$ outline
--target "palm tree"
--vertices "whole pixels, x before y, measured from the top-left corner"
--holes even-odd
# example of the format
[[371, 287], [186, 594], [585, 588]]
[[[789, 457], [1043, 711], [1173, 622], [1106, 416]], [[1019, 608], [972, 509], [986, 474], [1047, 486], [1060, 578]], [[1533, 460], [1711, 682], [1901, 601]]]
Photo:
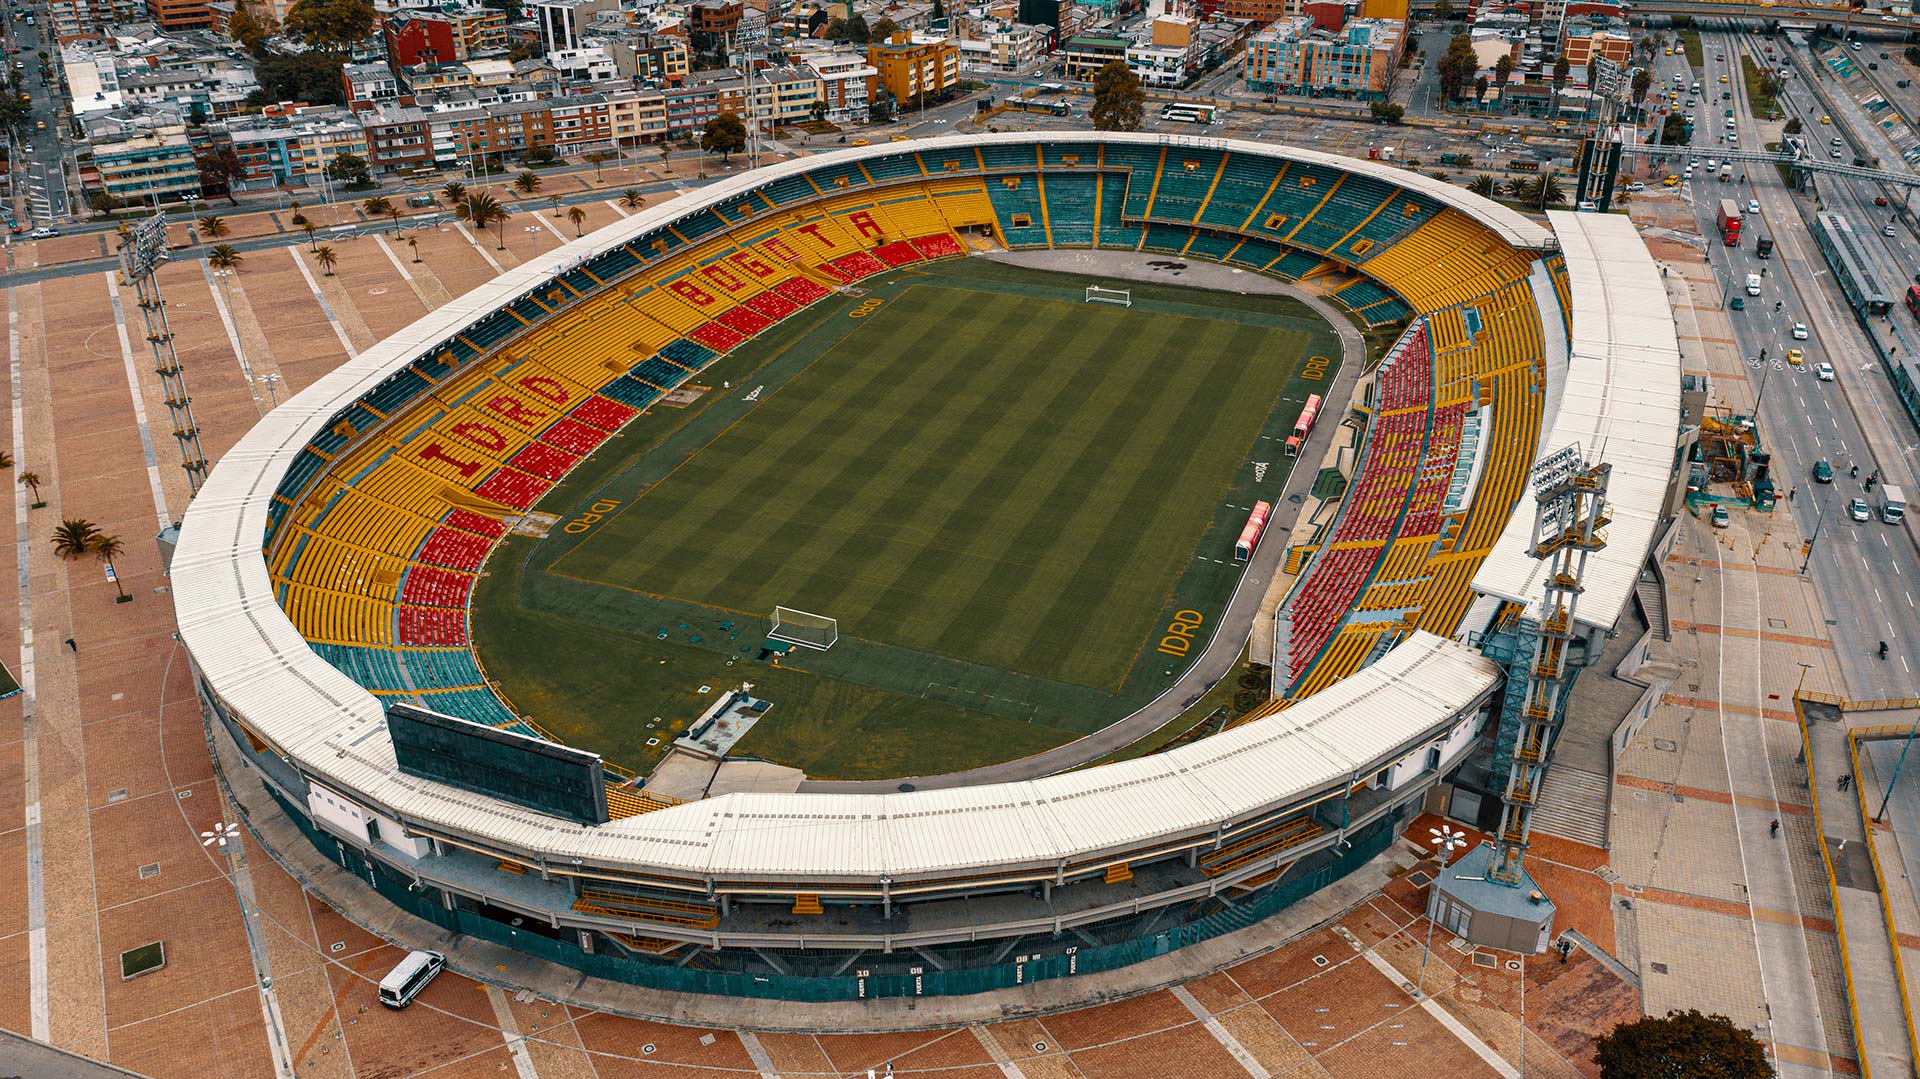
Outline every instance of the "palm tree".
[[390, 206], [387, 213], [394, 226], [394, 231], [398, 231], [402, 218], [405, 216], [403, 208], [396, 206]]
[[1481, 174], [1468, 183], [1467, 190], [1471, 193], [1487, 198], [1493, 198], [1497, 193], [1498, 183], [1491, 175]]
[[573, 206], [568, 209], [567, 216], [576, 229], [576, 237], [583, 235], [583, 223], [587, 215], [581, 207]]
[[368, 218], [389, 215], [393, 209], [391, 202], [385, 196], [375, 195], [362, 200], [362, 210]]
[[35, 471], [25, 471], [19, 477], [19, 482], [29, 487], [33, 494], [34, 500], [29, 508], [44, 508], [46, 504], [40, 497], [39, 490], [41, 479]]
[[602, 167], [605, 162], [612, 159], [615, 155], [600, 150], [586, 154], [584, 158], [596, 168], [596, 183], [602, 179]]
[[531, 171], [522, 171], [512, 182], [514, 187], [524, 195], [530, 196], [537, 192], [543, 185], [543, 179]]
[[318, 229], [318, 225], [308, 218], [301, 226], [310, 244], [310, 248], [314, 245], [316, 236]]
[[658, 152], [661, 158], [663, 172], [670, 171], [671, 163], [672, 147], [664, 138], [658, 148]]
[[1557, 177], [1551, 172], [1543, 172], [1534, 187], [1534, 192], [1537, 196], [1539, 208], [1543, 211], [1550, 205], [1557, 204], [1564, 200], [1564, 189]]
[[222, 217], [215, 215], [208, 215], [199, 219], [196, 223], [201, 236], [209, 240], [218, 240], [228, 235], [231, 230]]
[[323, 266], [324, 276], [333, 276], [332, 268], [337, 261], [337, 255], [331, 247], [326, 245], [316, 247], [313, 253], [317, 262]]
[[644, 198], [640, 191], [636, 189], [630, 188], [623, 191], [619, 197], [620, 203], [630, 209], [635, 209], [644, 205]]
[[115, 558], [124, 552], [124, 545], [118, 537], [106, 534], [100, 534], [95, 537], [92, 547], [95, 558], [106, 565], [116, 586], [117, 597], [116, 603], [125, 603], [133, 598], [125, 593], [114, 565]]
[[14, 463], [10, 453], [0, 449], [0, 470], [10, 469]]
[[1433, 179], [1442, 182], [1449, 182], [1451, 178], [1449, 173], [1444, 170], [1433, 170], [1427, 174]]
[[1517, 201], [1528, 201], [1532, 187], [1531, 183], [1523, 177], [1516, 177], [1506, 182], [1506, 190], [1509, 197]]
[[553, 208], [553, 216], [557, 217], [561, 216], [562, 197], [558, 195], [549, 196], [549, 201]]
[[504, 223], [509, 213], [489, 191], [481, 191], [470, 194], [454, 208], [456, 217], [466, 221], [476, 228], [483, 230], [497, 221], [501, 227], [500, 249], [504, 249]]
[[75, 561], [91, 553], [101, 534], [96, 525], [84, 519], [66, 519], [54, 530], [53, 539], [54, 550], [57, 556], [68, 561]]
[[412, 252], [412, 262], [417, 264], [423, 262], [418, 254], [417, 241], [417, 237], [409, 236], [407, 240]]
[[245, 257], [232, 245], [223, 243], [209, 248], [206, 257], [208, 263], [214, 270], [234, 271]]
[[441, 197], [451, 206], [457, 208], [467, 195], [467, 188], [465, 184], [459, 181], [450, 181], [441, 188]]

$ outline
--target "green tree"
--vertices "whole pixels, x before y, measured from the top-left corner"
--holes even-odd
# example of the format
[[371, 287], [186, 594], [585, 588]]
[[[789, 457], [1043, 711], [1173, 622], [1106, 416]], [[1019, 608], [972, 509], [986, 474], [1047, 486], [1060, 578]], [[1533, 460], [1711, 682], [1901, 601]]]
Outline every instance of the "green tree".
[[1566, 200], [1563, 186], [1555, 174], [1549, 171], [1543, 171], [1537, 183], [1533, 185], [1533, 194], [1537, 196], [1538, 208], [1544, 212], [1549, 207], [1561, 204]]
[[310, 249], [314, 249], [316, 235], [319, 228], [318, 224], [309, 219], [302, 217], [299, 226], [303, 231], [310, 245]]
[[441, 189], [441, 198], [451, 206], [457, 207], [467, 195], [467, 186], [459, 181], [448, 181]]
[[512, 182], [512, 186], [523, 195], [530, 196], [539, 190], [543, 185], [543, 179], [532, 171], [521, 171]]
[[1795, 135], [1801, 133], [1804, 128], [1802, 120], [1797, 117], [1790, 117], [1783, 126], [1783, 133], [1787, 135]]
[[1517, 65], [1510, 53], [1503, 53], [1496, 62], [1494, 69], [1493, 85], [1500, 91], [1504, 108], [1506, 90], [1512, 75]]
[[87, 198], [87, 203], [90, 208], [98, 213], [110, 215], [121, 207], [121, 200], [107, 192], [103, 190], [90, 193]]
[[297, 0], [286, 14], [285, 30], [315, 48], [335, 52], [345, 52], [370, 37], [374, 28], [374, 11], [371, 0]]
[[1111, 131], [1137, 131], [1141, 125], [1144, 107], [1144, 95], [1138, 78], [1123, 60], [1113, 60], [1102, 66], [1095, 74], [1093, 81], [1094, 102], [1088, 114], [1096, 130]]
[[1460, 34], [1451, 39], [1447, 50], [1438, 63], [1438, 77], [1442, 91], [1447, 98], [1457, 100], [1464, 95], [1479, 68], [1478, 60], [1468, 35]]
[[723, 161], [729, 160], [732, 153], [744, 150], [747, 144], [747, 130], [741, 118], [732, 112], [723, 112], [708, 121], [703, 130], [701, 138], [701, 146], [706, 152], [722, 154]]
[[1490, 81], [1487, 76], [1481, 75], [1476, 78], [1474, 85], [1474, 98], [1477, 104], [1483, 104], [1490, 87]]
[[234, 271], [245, 258], [233, 245], [222, 243], [214, 245], [208, 249], [206, 256], [209, 266], [215, 270]]
[[883, 123], [892, 118], [894, 103], [890, 93], [883, 88], [878, 88], [869, 103], [869, 121], [875, 123]]
[[374, 195], [363, 200], [361, 205], [363, 213], [370, 218], [390, 215], [394, 208], [392, 203], [386, 196]]
[[1405, 111], [1404, 107], [1398, 104], [1384, 101], [1373, 101], [1369, 106], [1372, 117], [1378, 122], [1388, 124], [1399, 124], [1403, 118]]
[[90, 554], [101, 533], [96, 525], [84, 519], [67, 519], [54, 529], [52, 542], [55, 554], [64, 560], [75, 561]]
[[124, 591], [114, 564], [116, 558], [125, 552], [124, 544], [118, 537], [108, 534], [100, 534], [95, 537], [92, 546], [92, 552], [97, 560], [104, 564], [112, 575], [116, 588], [117, 598], [116, 602], [122, 603], [127, 602], [132, 598]]
[[199, 218], [196, 224], [200, 236], [208, 240], [219, 240], [229, 235], [231, 230], [223, 218], [217, 215], [208, 215]]
[[203, 127], [207, 124], [208, 116], [205, 105], [197, 101], [190, 104], [186, 120], [188, 127]]
[[875, 39], [864, 16], [856, 13], [845, 22], [846, 40], [856, 44], [865, 44]]
[[623, 191], [618, 198], [620, 204], [630, 209], [635, 209], [644, 205], [644, 197], [638, 189], [628, 188]]
[[1432, 9], [1434, 18], [1442, 23], [1448, 20], [1453, 16], [1453, 6], [1449, 0], [1435, 0]]
[[323, 267], [324, 276], [333, 277], [333, 266], [337, 263], [338, 255], [329, 245], [321, 245], [313, 250], [314, 259]]
[[578, 206], [572, 206], [567, 211], [567, 217], [576, 229], [576, 237], [583, 236], [583, 224], [587, 216], [584, 210]]
[[195, 162], [203, 196], [225, 195], [233, 206], [238, 204], [232, 190], [232, 183], [246, 177], [247, 169], [230, 146], [207, 146], [195, 152]]
[[1556, 93], [1564, 87], [1568, 79], [1570, 64], [1568, 58], [1563, 52], [1556, 60], [1552, 70], [1552, 86]]
[[890, 18], [883, 16], [879, 21], [873, 24], [871, 31], [871, 40], [878, 42], [887, 42], [893, 34], [899, 32], [899, 26]]
[[350, 153], [340, 153], [328, 162], [325, 169], [328, 178], [351, 188], [361, 188], [372, 185], [370, 165], [363, 157]]
[[1679, 145], [1688, 142], [1687, 130], [1688, 126], [1684, 117], [1677, 113], [1670, 113], [1664, 120], [1661, 131], [1660, 142], [1669, 145]]
[[1749, 1032], [1722, 1015], [1706, 1015], [1692, 1008], [1685, 1012], [1671, 1011], [1663, 1018], [1644, 1018], [1620, 1025], [1597, 1039], [1593, 1060], [1600, 1066], [1602, 1079], [1773, 1079], [1775, 1072], [1767, 1059], [1764, 1045]]
[[1506, 182], [1505, 187], [1508, 197], [1516, 201], [1529, 201], [1534, 187], [1532, 182], [1523, 177], [1515, 177]]
[[318, 49], [291, 55], [268, 54], [256, 61], [255, 74], [261, 88], [249, 95], [248, 104], [262, 106], [285, 100], [338, 105], [345, 104], [345, 90], [340, 71], [343, 60], [339, 54]]
[[243, 4], [238, 6], [229, 20], [228, 32], [231, 39], [253, 54], [258, 53], [268, 35], [267, 30], [253, 14], [249, 6]]
[[1631, 98], [1636, 108], [1641, 108], [1652, 85], [1652, 74], [1650, 69], [1643, 67], [1636, 70], [1630, 82]]
[[602, 168], [605, 162], [613, 159], [614, 155], [601, 151], [596, 151], [585, 154], [585, 160], [594, 166], [596, 183], [602, 179]]
[[504, 250], [504, 225], [511, 213], [487, 190], [467, 194], [455, 207], [456, 217], [469, 223], [476, 228], [484, 230], [491, 224], [497, 226], [499, 231], [499, 249]]
[[1479, 174], [1466, 185], [1468, 192], [1486, 198], [1494, 198], [1497, 194], [1498, 183], [1493, 176], [1486, 174]]
[[29, 508], [44, 508], [46, 504], [40, 497], [39, 489], [42, 481], [37, 472], [29, 470], [21, 473], [18, 478], [19, 482], [31, 489], [33, 500]]

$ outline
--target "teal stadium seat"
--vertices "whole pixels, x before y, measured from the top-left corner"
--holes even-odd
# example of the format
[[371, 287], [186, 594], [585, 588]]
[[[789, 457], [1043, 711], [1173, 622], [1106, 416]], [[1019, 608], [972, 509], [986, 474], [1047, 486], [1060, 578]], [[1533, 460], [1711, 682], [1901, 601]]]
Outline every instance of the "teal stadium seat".
[[[1043, 246], [1047, 243], [1043, 221], [1038, 182], [1033, 172], [1012, 177], [1018, 181], [1016, 187], [1008, 188], [1003, 177], [990, 177], [986, 182], [989, 197], [998, 218], [1007, 246], [1011, 248]], [[1030, 223], [1021, 227], [1014, 224], [1016, 215], [1025, 215]]]
[[1200, 218], [1200, 224], [1209, 224], [1237, 230], [1242, 228], [1264, 198], [1278, 171], [1278, 163], [1269, 159], [1230, 154], [1215, 190]]
[[1094, 244], [1096, 176], [1090, 172], [1084, 176], [1050, 172], [1046, 177], [1045, 190], [1052, 238], [1055, 246], [1088, 247]]
[[1221, 155], [1218, 151], [1178, 147], [1171, 147], [1167, 151], [1158, 186], [1149, 209], [1149, 216], [1157, 220], [1191, 222], [1198, 216], [1219, 171]]

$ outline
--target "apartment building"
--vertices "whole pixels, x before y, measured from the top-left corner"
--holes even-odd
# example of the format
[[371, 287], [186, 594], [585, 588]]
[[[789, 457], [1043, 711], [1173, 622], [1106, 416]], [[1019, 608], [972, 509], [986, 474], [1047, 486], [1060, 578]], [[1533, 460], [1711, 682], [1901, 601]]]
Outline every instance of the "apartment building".
[[213, 29], [213, 16], [206, 0], [146, 0], [146, 15], [160, 30], [172, 32]]
[[746, 111], [746, 84], [740, 72], [731, 67], [691, 73], [678, 85], [662, 89], [669, 133], [674, 139], [696, 136], [708, 121], [723, 113], [731, 112], [744, 118]]
[[143, 21], [149, 16], [145, 0], [48, 0], [46, 7], [47, 27], [56, 41], [88, 34], [97, 34], [114, 25]]
[[1376, 101], [1384, 95], [1388, 75], [1399, 61], [1405, 42], [1405, 24], [1395, 20], [1356, 19], [1331, 32], [1304, 15], [1275, 22], [1248, 40], [1242, 71], [1249, 92], [1343, 97]]
[[507, 20], [504, 11], [474, 5], [450, 5], [443, 7], [399, 10], [388, 14], [381, 27], [387, 62], [396, 70], [431, 63], [447, 64], [458, 63], [487, 54], [504, 51], [507, 47]]
[[173, 124], [135, 132], [93, 144], [90, 151], [91, 163], [102, 191], [123, 203], [177, 200], [187, 195], [199, 196], [201, 188], [194, 150], [184, 125]]
[[801, 62], [814, 74], [819, 100], [825, 104], [825, 118], [836, 123], [864, 120], [868, 114], [879, 69], [867, 62], [865, 57], [857, 53], [836, 50], [804, 53]]
[[637, 34], [616, 37], [605, 46], [621, 78], [658, 85], [683, 78], [689, 73], [690, 61], [687, 43], [683, 38], [657, 34]]
[[1124, 38], [1104, 33], [1088, 33], [1068, 38], [1061, 51], [1063, 75], [1072, 80], [1090, 81], [1100, 68], [1115, 60], [1125, 61], [1131, 42]]
[[539, 31], [540, 51], [546, 53], [579, 48], [589, 26], [601, 12], [619, 12], [619, 0], [535, 0], [523, 6], [525, 14], [532, 19]]
[[937, 95], [953, 89], [959, 81], [959, 47], [950, 39], [922, 40], [904, 32], [894, 34], [886, 43], [875, 43], [867, 45], [867, 60], [876, 70], [876, 84], [899, 103], [917, 100], [923, 95]]

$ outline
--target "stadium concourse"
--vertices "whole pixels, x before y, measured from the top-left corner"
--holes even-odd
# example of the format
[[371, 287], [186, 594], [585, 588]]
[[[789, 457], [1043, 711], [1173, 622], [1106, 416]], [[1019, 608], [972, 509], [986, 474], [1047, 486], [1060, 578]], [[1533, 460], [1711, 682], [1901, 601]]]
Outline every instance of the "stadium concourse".
[[[1502, 667], [1463, 641], [1499, 636], [1533, 598], [1510, 566], [1486, 560], [1503, 536], [1530, 533], [1522, 496], [1543, 452], [1675, 429], [1678, 361], [1670, 318], [1570, 309], [1570, 278], [1646, 302], [1659, 297], [1652, 261], [1624, 218], [1561, 215], [1565, 244], [1523, 216], [1426, 177], [1376, 164], [1257, 144], [1090, 133], [959, 137], [828, 154], [725, 180], [505, 273], [346, 362], [276, 410], [224, 456], [186, 517], [172, 568], [177, 619], [217, 734], [253, 764], [266, 792], [318, 849], [411, 915], [604, 978], [666, 990], [823, 1001], [953, 994], [1104, 971], [1240, 929], [1329, 886], [1387, 849], [1422, 797], [1477, 743], [1503, 684]], [[734, 794], [672, 805], [588, 753], [555, 745], [490, 690], [469, 649], [464, 607], [492, 544], [580, 461], [652, 404], [750, 337], [870, 276], [983, 248], [1078, 247], [1165, 251], [1318, 282], [1367, 325], [1406, 327], [1356, 404], [1370, 418], [1351, 489], [1322, 539], [1297, 550], [1307, 568], [1280, 616], [1274, 705], [1228, 732], [1146, 758], [1022, 782], [876, 795]], [[1651, 536], [1628, 528], [1608, 551], [1580, 628], [1592, 641], [1612, 627]], [[1652, 387], [1617, 393], [1608, 385], [1631, 359]], [[1633, 504], [1621, 519], [1650, 522], [1658, 507]]]

